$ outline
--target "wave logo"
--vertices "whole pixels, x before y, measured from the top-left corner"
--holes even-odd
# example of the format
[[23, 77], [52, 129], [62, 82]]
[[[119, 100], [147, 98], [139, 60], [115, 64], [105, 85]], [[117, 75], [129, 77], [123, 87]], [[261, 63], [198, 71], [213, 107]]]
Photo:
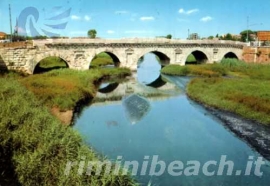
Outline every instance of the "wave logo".
[[[65, 29], [68, 23], [68, 21], [67, 21], [69, 17], [71, 12], [71, 8], [67, 9], [61, 6], [57, 6], [48, 11], [43, 10], [43, 13], [40, 17], [40, 14], [36, 7], [28, 7], [22, 10], [19, 16], [16, 21], [15, 33], [21, 35], [34, 37], [35, 36], [39, 36], [58, 37], [60, 36], [59, 32], [64, 29]], [[47, 15], [51, 15], [48, 18]], [[42, 19], [39, 18], [41, 17]]]

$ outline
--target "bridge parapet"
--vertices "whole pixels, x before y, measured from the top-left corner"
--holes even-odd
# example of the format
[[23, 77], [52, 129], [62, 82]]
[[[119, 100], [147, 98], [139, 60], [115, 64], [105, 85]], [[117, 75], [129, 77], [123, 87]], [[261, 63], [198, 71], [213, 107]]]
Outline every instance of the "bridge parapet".
[[147, 39], [136, 38], [130, 39], [75, 39], [69, 38], [71, 39], [55, 39], [37, 40], [33, 40], [33, 45], [35, 46], [39, 46], [51, 44], [51, 45], [68, 44], [106, 44], [104, 45], [113, 44], [156, 44], [165, 45], [167, 44], [172, 45], [176, 44], [187, 45], [213, 45], [221, 46], [225, 45], [241, 47], [243, 48], [246, 44], [242, 42], [236, 41], [225, 41], [221, 40], [217, 41], [211, 40], [190, 40], [170, 39], [161, 38]]

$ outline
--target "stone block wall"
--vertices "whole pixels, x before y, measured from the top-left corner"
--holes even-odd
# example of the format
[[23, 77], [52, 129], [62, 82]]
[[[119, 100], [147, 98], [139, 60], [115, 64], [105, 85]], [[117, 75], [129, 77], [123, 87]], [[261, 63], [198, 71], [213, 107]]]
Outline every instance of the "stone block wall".
[[243, 52], [243, 60], [249, 63], [261, 63], [270, 64], [270, 47], [244, 47]]

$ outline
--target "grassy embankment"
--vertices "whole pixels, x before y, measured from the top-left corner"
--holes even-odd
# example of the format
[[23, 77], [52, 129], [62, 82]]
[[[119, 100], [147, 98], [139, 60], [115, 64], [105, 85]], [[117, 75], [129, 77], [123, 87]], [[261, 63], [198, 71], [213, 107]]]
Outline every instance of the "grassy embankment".
[[47, 106], [51, 108], [56, 107], [63, 111], [73, 109], [77, 102], [83, 100], [93, 98], [96, 92], [96, 85], [101, 79], [108, 78], [113, 78], [124, 77], [130, 75], [130, 70], [125, 68], [115, 68], [113, 69], [93, 69], [86, 71], [78, 71], [67, 69], [57, 70], [51, 71], [47, 73], [30, 76], [19, 80], [27, 89], [34, 93], [38, 100], [39, 100]]
[[[80, 161], [82, 157], [86, 157], [86, 162], [99, 160], [95, 152], [84, 144], [79, 134], [72, 129], [61, 124], [56, 118], [51, 115], [46, 107], [44, 107], [43, 101], [39, 101], [34, 94], [30, 92], [15, 79], [0, 78], [1, 89], [0, 90], [0, 140], [1, 166], [0, 183], [5, 185], [10, 183], [10, 177], [13, 181], [17, 179], [21, 185], [97, 185], [134, 185], [134, 181], [129, 176], [125, 176], [109, 174], [105, 176], [101, 172], [101, 175], [95, 175], [96, 168], [93, 169], [91, 176], [85, 175], [86, 171], [86, 166], [83, 175], [78, 175], [78, 165], [74, 166], [69, 175], [65, 175], [66, 165], [68, 161], [76, 162]], [[52, 72], [50, 75], [56, 74], [58, 72]], [[17, 178], [13, 177], [13, 172]], [[69, 72], [60, 72], [64, 74]]]
[[95, 175], [97, 164], [93, 169], [91, 176], [85, 175], [86, 171], [86, 166], [83, 172], [83, 176], [78, 174], [79, 165], [73, 167], [69, 175], [65, 175], [65, 169], [68, 161], [76, 162], [80, 161], [82, 157], [86, 157], [86, 163], [89, 161], [97, 161], [102, 159], [94, 151], [84, 144], [79, 134], [72, 129], [61, 124], [59, 120], [51, 115], [50, 108], [56, 107], [62, 110], [66, 110], [73, 109], [77, 102], [83, 100], [92, 98], [96, 92], [96, 85], [102, 78], [125, 76], [130, 75], [130, 70], [120, 68], [116, 69], [92, 69], [88, 71], [76, 71], [68, 69], [55, 70], [47, 73], [23, 77], [11, 72], [0, 76], [1, 89], [0, 90], [0, 149], [1, 161], [0, 176], [0, 185], [11, 184], [12, 180], [17, 186], [18, 182], [22, 185], [125, 185], [136, 185], [129, 175], [116, 175], [112, 174], [104, 175], [104, 166], [100, 175]]
[[[171, 65], [162, 69], [162, 73], [170, 75], [174, 75], [185, 76], [189, 75], [202, 76], [202, 78], [195, 78], [188, 84], [187, 91], [188, 95], [193, 99], [204, 104], [224, 110], [236, 113], [245, 118], [257, 121], [266, 125], [270, 125], [270, 65], [251, 64], [247, 64], [243, 62], [231, 59], [225, 59], [220, 64], [189, 66], [183, 66]], [[221, 76], [228, 76], [231, 78], [224, 78]]]

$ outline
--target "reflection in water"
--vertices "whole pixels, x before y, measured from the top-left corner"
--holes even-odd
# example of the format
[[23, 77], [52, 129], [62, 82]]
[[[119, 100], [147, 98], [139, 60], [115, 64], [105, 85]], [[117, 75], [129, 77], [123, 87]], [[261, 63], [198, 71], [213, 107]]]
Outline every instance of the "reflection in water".
[[170, 76], [162, 74], [163, 75], [161, 75], [164, 81], [169, 82], [174, 84], [182, 90], [185, 91], [185, 88], [187, 84], [190, 80], [192, 78], [188, 77], [181, 77], [181, 78], [174, 76]]
[[131, 123], [131, 124], [135, 124], [139, 121], [145, 116], [147, 115], [147, 114], [150, 110], [150, 105], [149, 101], [145, 98], [136, 94], [133, 94], [123, 99], [123, 105], [125, 109], [126, 113], [127, 116]]
[[154, 88], [158, 88], [164, 86], [167, 82], [162, 79], [162, 75], [160, 75], [156, 80], [151, 83], [150, 83], [146, 85]]
[[[163, 79], [170, 81], [159, 89], [145, 86], [132, 80], [128, 82], [121, 83], [113, 92], [105, 94], [98, 93], [95, 100], [99, 100], [83, 111], [82, 115], [77, 120], [74, 128], [80, 132], [84, 137], [86, 143], [111, 160], [115, 160], [118, 156], [122, 156], [124, 161], [138, 161], [140, 167], [145, 160], [145, 156], [150, 157], [149, 163], [150, 165], [153, 156], [158, 155], [158, 160], [163, 162], [168, 166], [171, 162], [180, 161], [184, 163], [184, 168], [190, 167], [189, 171], [193, 172], [192, 165], [187, 165], [188, 161], [198, 160], [202, 166], [205, 162], [212, 161], [220, 162], [221, 155], [227, 155], [226, 160], [234, 162], [234, 173], [230, 176], [226, 176], [227, 168], [225, 165], [225, 174], [220, 176], [215, 175], [210, 177], [203, 174], [200, 169], [199, 175], [193, 176], [172, 176], [166, 171], [160, 176], [152, 176], [148, 174], [150, 167], [148, 167], [147, 174], [141, 177], [139, 172], [135, 177], [141, 185], [147, 185], [151, 179], [152, 185], [201, 185], [205, 186], [214, 185], [232, 186], [230, 185], [268, 186], [270, 181], [270, 174], [269, 161], [261, 170], [264, 174], [261, 178], [252, 174], [246, 177], [244, 174], [249, 157], [253, 156], [255, 161], [260, 155], [248, 145], [225, 128], [222, 124], [203, 108], [196, 107], [196, 103], [191, 103], [184, 93], [184, 89], [188, 79], [176, 77], [164, 76]], [[242, 170], [243, 174], [235, 176], [235, 170]], [[113, 96], [120, 97], [115, 101], [110, 101]], [[214, 166], [210, 166], [210, 171], [216, 171]], [[130, 122], [137, 124], [130, 126]], [[179, 87], [183, 87], [182, 91]]]
[[156, 80], [160, 75], [160, 72], [161, 66], [158, 61], [155, 54], [150, 53], [148, 54], [146, 54], [141, 60], [138, 66], [137, 73], [137, 79], [140, 83], [145, 84], [149, 84]]
[[109, 83], [111, 84], [105, 83], [107, 84], [102, 84], [98, 91], [101, 93], [108, 93], [112, 92], [118, 87], [119, 83]]

